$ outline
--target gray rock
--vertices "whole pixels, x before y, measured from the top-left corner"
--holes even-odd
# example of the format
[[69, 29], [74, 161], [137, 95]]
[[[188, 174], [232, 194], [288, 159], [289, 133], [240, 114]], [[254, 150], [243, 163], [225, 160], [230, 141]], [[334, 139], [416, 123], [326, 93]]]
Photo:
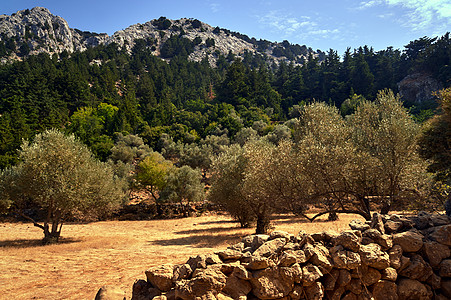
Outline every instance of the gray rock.
[[368, 245], [362, 245], [359, 253], [361, 258], [362, 264], [378, 269], [384, 269], [390, 266], [390, 261], [389, 254], [381, 250], [381, 247], [377, 244], [370, 244]]
[[268, 257], [272, 255], [277, 254], [283, 247], [287, 242], [288, 241], [284, 238], [275, 238], [277, 239], [269, 240], [262, 245], [253, 252], [254, 257], [255, 256], [259, 256]]
[[412, 231], [405, 231], [407, 232], [398, 233], [393, 235], [393, 243], [396, 244], [400, 245], [402, 248], [403, 252], [416, 252], [420, 250], [423, 245], [423, 236], [420, 234], [416, 232]]
[[366, 224], [364, 221], [357, 219], [353, 219], [349, 224], [350, 228], [353, 230], [365, 231], [366, 230], [370, 228], [370, 225]]

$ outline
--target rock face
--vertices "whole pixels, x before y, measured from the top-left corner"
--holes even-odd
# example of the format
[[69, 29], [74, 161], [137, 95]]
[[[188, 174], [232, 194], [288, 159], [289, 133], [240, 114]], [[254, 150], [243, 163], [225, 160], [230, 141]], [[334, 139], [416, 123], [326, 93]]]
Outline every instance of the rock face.
[[[198, 256], [190, 258], [184, 265], [165, 265], [151, 268], [146, 271], [147, 281], [141, 280], [136, 281], [133, 287], [133, 299], [280, 299], [407, 299], [449, 299], [451, 295], [451, 283], [450, 220], [427, 214], [427, 219], [440, 219], [440, 222], [418, 222], [417, 217], [379, 216], [368, 226], [355, 222], [350, 223], [352, 230], [333, 235], [325, 233], [310, 235], [303, 232], [295, 236], [280, 232], [269, 235], [252, 235], [243, 238], [241, 242], [215, 254], [215, 259], [209, 256]], [[380, 232], [389, 222], [390, 234]], [[390, 222], [399, 224], [394, 227]]]
[[104, 33], [100, 34], [70, 28], [68, 24], [63, 18], [51, 14], [48, 9], [41, 7], [36, 7], [32, 9], [21, 10], [11, 15], [0, 15], [0, 42], [11, 43], [16, 46], [11, 48], [6, 57], [1, 58], [2, 62], [18, 59], [22, 57], [41, 53], [58, 54], [64, 52], [83, 51], [90, 47], [115, 43], [121, 48], [131, 52], [137, 40], [144, 41], [145, 46], [150, 49], [154, 55], [166, 58], [162, 53], [162, 48], [171, 37], [182, 37], [192, 42], [193, 49], [188, 58], [192, 61], [201, 61], [206, 58], [212, 66], [216, 65], [219, 53], [227, 57], [230, 52], [239, 57], [244, 57], [245, 53], [258, 54], [265, 56], [272, 63], [278, 63], [282, 61], [297, 63], [308, 58], [309, 54], [322, 57], [323, 53], [319, 51], [315, 52], [310, 48], [298, 45], [302, 53], [289, 60], [285, 56], [273, 55], [273, 50], [287, 47], [282, 43], [274, 43], [267, 41], [262, 41], [259, 45], [255, 39], [251, 39], [247, 36], [224, 29], [216, 28], [197, 20], [184, 18], [177, 20], [170, 20], [163, 17], [157, 20], [153, 20], [145, 23], [132, 25], [125, 29], [115, 32], [111, 37]]
[[398, 83], [398, 87], [400, 95], [404, 100], [413, 103], [420, 103], [434, 99], [433, 91], [434, 93], [442, 88], [442, 86], [439, 81], [438, 81], [431, 76], [427, 74], [421, 73], [415, 73], [405, 77], [405, 78]]

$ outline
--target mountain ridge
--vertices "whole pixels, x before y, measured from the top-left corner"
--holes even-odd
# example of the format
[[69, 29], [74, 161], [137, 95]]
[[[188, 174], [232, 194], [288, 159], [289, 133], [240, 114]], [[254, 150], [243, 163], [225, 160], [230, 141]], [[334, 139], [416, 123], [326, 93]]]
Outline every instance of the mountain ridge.
[[155, 55], [167, 59], [171, 59], [161, 54], [163, 48], [169, 39], [178, 37], [186, 39], [192, 43], [189, 48], [188, 59], [194, 61], [200, 61], [207, 58], [210, 64], [214, 67], [220, 54], [226, 56], [230, 53], [242, 58], [249, 54], [262, 56], [264, 60], [271, 64], [278, 64], [283, 61], [287, 63], [302, 64], [310, 57], [322, 59], [324, 54], [321, 50], [314, 51], [306, 46], [293, 45], [286, 41], [278, 43], [252, 38], [242, 34], [218, 27], [214, 27], [193, 18], [183, 18], [176, 20], [172, 20], [162, 17], [147, 22], [143, 24], [137, 23], [118, 31], [111, 35], [80, 30], [69, 27], [68, 23], [64, 18], [52, 14], [46, 7], [35, 7], [31, 9], [21, 10], [11, 15], [0, 15], [0, 57], [2, 62], [20, 59], [27, 56], [41, 53], [58, 54], [65, 52], [84, 51], [90, 47], [115, 43], [122, 49], [131, 52], [137, 40], [143, 40], [147, 47], [151, 47]]

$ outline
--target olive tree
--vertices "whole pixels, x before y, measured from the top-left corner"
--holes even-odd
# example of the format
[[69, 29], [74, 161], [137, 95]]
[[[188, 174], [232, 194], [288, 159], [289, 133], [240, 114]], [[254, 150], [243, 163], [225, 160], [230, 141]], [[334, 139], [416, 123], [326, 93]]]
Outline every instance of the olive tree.
[[160, 195], [159, 194], [165, 187], [167, 182], [168, 174], [174, 167], [171, 161], [165, 159], [160, 153], [156, 152], [152, 152], [141, 161], [138, 165], [136, 170], [135, 183], [137, 187], [141, 187], [149, 191], [152, 196], [155, 200], [158, 200]]
[[[66, 218], [76, 216], [82, 218], [111, 212], [123, 199], [123, 184], [118, 178], [114, 177], [112, 168], [107, 164], [96, 160], [86, 146], [80, 142], [72, 135], [66, 136], [57, 130], [48, 130], [36, 136], [32, 143], [24, 142], [19, 152], [20, 163], [13, 167], [5, 170], [1, 173], [0, 200], [23, 217], [33, 222], [34, 226], [42, 229], [44, 233], [43, 243], [57, 242], [60, 236], [63, 223]], [[45, 210], [45, 217], [42, 224], [28, 216], [22, 209], [31, 206]]]

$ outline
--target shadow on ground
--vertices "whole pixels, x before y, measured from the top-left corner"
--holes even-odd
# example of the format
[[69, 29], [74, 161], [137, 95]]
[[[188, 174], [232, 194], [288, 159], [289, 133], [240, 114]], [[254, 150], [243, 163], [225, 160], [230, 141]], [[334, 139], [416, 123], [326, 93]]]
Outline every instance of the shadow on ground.
[[[44, 246], [41, 239], [15, 239], [13, 240], [8, 240], [0, 241], [0, 248], [26, 248]], [[59, 242], [56, 244], [69, 244], [79, 242], [82, 240], [67, 238], [60, 238]]]
[[229, 245], [237, 242], [243, 237], [243, 233], [236, 233], [234, 234], [215, 234], [195, 235], [191, 236], [172, 239], [159, 240], [153, 241], [149, 241], [149, 244], [153, 245], [166, 246], [172, 246], [189, 245], [192, 247], [200, 248], [211, 247], [215, 247], [221, 244], [225, 244]]

